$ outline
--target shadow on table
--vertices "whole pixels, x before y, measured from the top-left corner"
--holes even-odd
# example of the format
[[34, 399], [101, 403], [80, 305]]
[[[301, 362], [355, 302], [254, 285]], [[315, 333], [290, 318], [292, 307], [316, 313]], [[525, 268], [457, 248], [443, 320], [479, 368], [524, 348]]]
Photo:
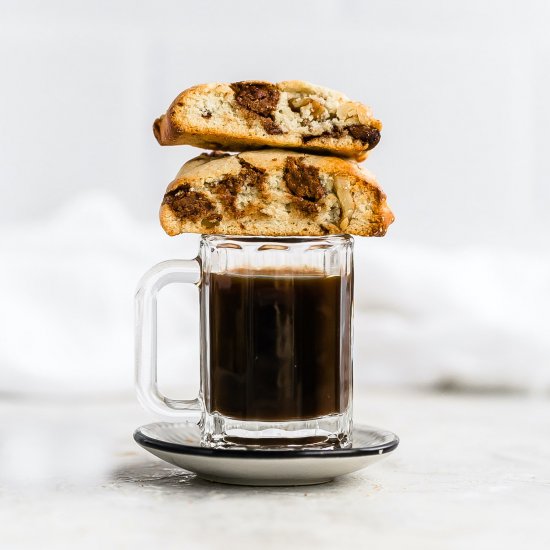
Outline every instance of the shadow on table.
[[179, 468], [166, 465], [162, 462], [150, 461], [138, 463], [120, 467], [112, 472], [110, 476], [110, 483], [116, 487], [140, 487], [149, 491], [160, 492], [164, 494], [179, 493], [183, 491], [200, 494], [224, 491], [225, 494], [262, 493], [291, 494], [301, 495], [308, 494], [329, 494], [333, 492], [339, 492], [343, 489], [352, 491], [360, 486], [362, 493], [377, 493], [382, 489], [381, 485], [371, 480], [353, 475], [342, 476], [331, 482], [317, 485], [301, 486], [284, 486], [266, 487], [233, 485], [213, 482], [201, 479], [193, 473], [189, 473]]

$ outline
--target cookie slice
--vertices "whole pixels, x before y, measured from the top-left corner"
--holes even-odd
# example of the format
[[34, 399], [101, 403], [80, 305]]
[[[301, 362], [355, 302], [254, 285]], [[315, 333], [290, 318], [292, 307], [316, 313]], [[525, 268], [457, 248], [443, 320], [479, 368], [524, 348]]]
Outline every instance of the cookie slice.
[[351, 101], [340, 92], [301, 81], [286, 81], [275, 84], [259, 81], [244, 81], [231, 84], [219, 83], [199, 85], [186, 90], [177, 97], [164, 115], [154, 122], [154, 133], [160, 145], [176, 145], [187, 144], [213, 150], [243, 151], [268, 147], [290, 148], [311, 152], [330, 154], [364, 160], [367, 151], [375, 147], [380, 139], [381, 122], [374, 118], [370, 108], [358, 102]]
[[394, 218], [386, 203], [386, 197], [372, 174], [359, 168], [356, 162], [335, 157], [302, 154], [285, 150], [267, 149], [233, 155], [220, 153], [204, 154], [184, 164], [165, 194], [160, 211], [161, 225], [168, 234], [194, 233], [239, 235], [292, 236], [319, 235], [348, 233], [365, 236], [383, 236]]

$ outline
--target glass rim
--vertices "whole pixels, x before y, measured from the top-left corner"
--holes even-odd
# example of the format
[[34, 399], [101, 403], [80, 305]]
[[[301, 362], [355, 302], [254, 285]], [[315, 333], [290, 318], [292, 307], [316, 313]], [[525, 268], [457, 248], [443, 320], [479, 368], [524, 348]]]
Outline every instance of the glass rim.
[[210, 243], [229, 241], [247, 243], [271, 243], [269, 242], [294, 244], [307, 243], [316, 243], [323, 242], [333, 244], [339, 244], [353, 241], [353, 236], [349, 234], [331, 234], [319, 236], [268, 236], [246, 235], [205, 234], [201, 234], [201, 240]]

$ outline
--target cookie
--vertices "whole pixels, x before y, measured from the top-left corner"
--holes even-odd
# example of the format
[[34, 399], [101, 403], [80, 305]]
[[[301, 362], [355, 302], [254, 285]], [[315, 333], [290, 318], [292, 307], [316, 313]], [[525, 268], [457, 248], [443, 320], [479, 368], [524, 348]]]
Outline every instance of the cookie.
[[204, 84], [187, 89], [176, 98], [166, 113], [155, 121], [153, 130], [160, 145], [177, 145], [186, 144], [208, 149], [230, 151], [243, 151], [274, 147], [297, 149], [306, 152], [335, 155], [363, 160], [368, 152], [376, 146], [380, 138], [381, 122], [373, 117], [371, 109], [361, 103], [352, 101], [339, 92], [302, 81], [286, 81], [275, 84], [259, 81], [244, 81], [231, 84], [221, 83]]
[[365, 236], [383, 236], [394, 218], [386, 203], [386, 197], [373, 175], [359, 167], [356, 162], [336, 157], [313, 155], [277, 149], [267, 149], [233, 155], [220, 153], [204, 154], [184, 164], [167, 189], [160, 210], [161, 225], [169, 235], [189, 233], [272, 236], [296, 236], [338, 234], [346, 233]]

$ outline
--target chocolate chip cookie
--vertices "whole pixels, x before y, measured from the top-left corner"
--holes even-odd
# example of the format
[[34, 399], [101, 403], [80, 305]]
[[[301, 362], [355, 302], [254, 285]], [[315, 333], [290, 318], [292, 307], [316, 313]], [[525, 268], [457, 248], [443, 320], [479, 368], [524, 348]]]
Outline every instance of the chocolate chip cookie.
[[275, 84], [261, 81], [244, 81], [230, 84], [222, 83], [203, 84], [187, 89], [176, 98], [166, 113], [154, 122], [154, 133], [160, 145], [175, 145], [188, 144], [208, 149], [232, 151], [243, 151], [274, 147], [353, 158], [359, 161], [366, 158], [367, 152], [374, 148], [380, 140], [381, 122], [373, 117], [371, 109], [364, 104], [350, 100], [339, 92], [302, 81], [286, 81]]
[[184, 233], [206, 233], [240, 235], [279, 236], [325, 235], [346, 233], [367, 236], [383, 236], [394, 218], [386, 203], [386, 197], [373, 175], [359, 167], [356, 162], [332, 156], [311, 155], [279, 149], [265, 149], [232, 155], [220, 153], [202, 154], [183, 165], [176, 177], [169, 185], [161, 205], [160, 218], [162, 226], [169, 235]]

